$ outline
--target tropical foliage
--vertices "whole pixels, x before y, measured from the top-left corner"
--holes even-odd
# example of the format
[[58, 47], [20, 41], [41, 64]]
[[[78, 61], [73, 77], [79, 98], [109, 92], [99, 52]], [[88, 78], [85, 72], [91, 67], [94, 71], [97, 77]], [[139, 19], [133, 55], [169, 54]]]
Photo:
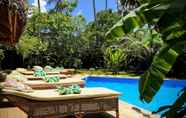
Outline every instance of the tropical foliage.
[[140, 2], [139, 4], [139, 0], [118, 0], [118, 3], [119, 7], [118, 8], [120, 9], [118, 9], [121, 14], [124, 15], [125, 15], [130, 11], [134, 9], [139, 6]]
[[49, 4], [55, 5], [53, 6], [55, 7], [51, 10], [58, 12], [68, 15], [71, 15], [71, 13], [75, 8], [77, 5], [78, 0], [47, 0]]
[[86, 30], [82, 33], [82, 37], [84, 40], [84, 46], [86, 46], [84, 52], [82, 52], [82, 59], [81, 57], [82, 63], [82, 67], [87, 68], [103, 68], [104, 66], [104, 52], [106, 47], [110, 46], [111, 43], [115, 41], [114, 40], [110, 40], [105, 38], [105, 35], [106, 31], [114, 25], [114, 23], [118, 21], [120, 17], [116, 12], [112, 12], [111, 10], [105, 10], [107, 11], [102, 11], [98, 12], [96, 16], [97, 20], [86, 25]]
[[[78, 59], [79, 57], [78, 53], [83, 47], [83, 46], [80, 33], [84, 31], [86, 23], [84, 17], [80, 15], [78, 16], [73, 17], [64, 15], [64, 14], [52, 12], [52, 13], [45, 14], [47, 13], [39, 13], [33, 14], [33, 15], [29, 20], [28, 24], [27, 25], [27, 33], [32, 36], [36, 36], [42, 39], [43, 41], [48, 43], [48, 47], [47, 51], [43, 54], [43, 56], [46, 60], [46, 64], [49, 65], [55, 66], [56, 65], [62, 65], [67, 66], [65, 65], [73, 66], [73, 62], [78, 63], [80, 62], [78, 60], [70, 60], [71, 56], [75, 56], [74, 57], [73, 59]], [[47, 19], [45, 20], [39, 20], [41, 19]]]
[[[168, 77], [173, 77], [181, 79], [185, 79], [186, 69], [186, 65], [185, 67], [186, 63], [186, 49], [183, 54], [179, 55], [179, 56], [176, 61], [171, 70], [168, 74]], [[183, 66], [180, 66], [181, 65]]]
[[[41, 65], [46, 66], [44, 65], [57, 66], [63, 66], [67, 68], [91, 68], [91, 67], [95, 68], [97, 67], [104, 68], [104, 50], [115, 40], [107, 40], [104, 35], [108, 29], [112, 27], [121, 17], [116, 13], [111, 10], [102, 11], [97, 13], [97, 21], [94, 21], [87, 23], [82, 15], [72, 16], [68, 15], [58, 12], [50, 11], [46, 13], [40, 13], [37, 9], [33, 8], [31, 13], [28, 18], [27, 24], [25, 28], [25, 31], [20, 40], [18, 44], [17, 42], [16, 48], [10, 48], [13, 52], [17, 51], [17, 55], [15, 54], [14, 56], [22, 56], [22, 59], [16, 58], [19, 64], [24, 67], [31, 67], [34, 65]], [[4, 59], [8, 61], [9, 56], [6, 55]], [[10, 50], [7, 48], [3, 48], [3, 50]], [[16, 62], [13, 67], [18, 66]], [[3, 68], [7, 66], [3, 63]], [[21, 60], [24, 59], [24, 61]]]
[[32, 54], [38, 55], [42, 52], [46, 51], [48, 46], [49, 45], [45, 42], [42, 42], [40, 38], [39, 40], [37, 37], [30, 36], [28, 35], [24, 35], [20, 38], [22, 39], [17, 43], [16, 48], [18, 53], [22, 53], [20, 54], [22, 55], [24, 59], [30, 57], [28, 56], [34, 55]]
[[5, 55], [4, 57], [4, 50], [2, 49], [0, 49], [0, 62], [4, 59]]
[[[186, 1], [182, 0], [146, 0], [148, 1], [144, 1], [142, 5], [133, 11], [131, 11], [128, 15], [124, 17], [108, 32], [107, 37], [110, 38], [122, 37], [124, 35], [131, 32], [136, 28], [138, 28], [144, 25], [144, 24], [148, 24], [152, 26], [155, 26], [157, 31], [161, 33], [164, 44], [163, 46], [158, 52], [155, 56], [152, 63], [150, 67], [141, 78], [139, 85], [140, 99], [146, 101], [146, 102], [150, 102], [155, 94], [157, 93], [161, 86], [163, 82], [163, 80], [167, 73], [169, 72], [173, 65], [179, 55], [183, 53], [186, 47], [186, 43], [185, 36], [186, 38], [185, 25]], [[165, 113], [168, 118], [172, 117], [176, 117], [177, 113], [177, 110], [173, 109], [175, 110], [169, 110], [169, 111]], [[173, 104], [173, 108], [176, 107], [180, 107], [184, 105], [183, 102], [176, 102]], [[183, 99], [183, 98], [186, 93], [186, 91], [183, 91], [181, 96], [179, 97], [177, 101], [179, 101], [179, 99]]]
[[155, 112], [152, 113], [158, 113], [164, 111], [164, 114], [163, 112], [162, 117], [166, 117], [165, 116], [168, 118], [181, 118], [185, 117], [186, 107], [184, 104], [185, 104], [186, 98], [186, 92], [185, 94], [186, 88], [183, 88], [178, 95], [179, 96], [180, 96], [174, 103], [174, 105], [169, 105], [161, 107]]
[[157, 51], [162, 45], [163, 41], [162, 41], [159, 33], [154, 30], [155, 29], [148, 27], [147, 25], [145, 26], [137, 29], [133, 32], [126, 35], [125, 36], [121, 41], [119, 41], [120, 48], [122, 48], [124, 52], [125, 56], [124, 62], [125, 70], [141, 71], [145, 70], [149, 67], [152, 60], [152, 58]]
[[[160, 34], [155, 31], [154, 29], [147, 26], [144, 26], [144, 27], [136, 29], [135, 31], [126, 35], [123, 38], [115, 40], [115, 42], [112, 42], [109, 48], [112, 47], [115, 50], [122, 50], [123, 55], [121, 59], [122, 60], [117, 60], [123, 62], [119, 64], [121, 66], [116, 70], [120, 70], [124, 69], [126, 71], [141, 71], [145, 70], [149, 67], [152, 60], [152, 58], [156, 52], [162, 45], [163, 41], [161, 39]], [[108, 61], [108, 55], [110, 51], [107, 50], [108, 48], [106, 48], [105, 55], [105, 59], [107, 63]], [[106, 65], [109, 66], [108, 62]], [[108, 42], [107, 45], [109, 44]]]
[[122, 66], [122, 64], [125, 58], [125, 54], [124, 54], [122, 49], [114, 47], [111, 47], [107, 48], [105, 52], [105, 56], [104, 56], [106, 61], [106, 65], [107, 65], [109, 69], [112, 69], [112, 71], [116, 72], [120, 70]]

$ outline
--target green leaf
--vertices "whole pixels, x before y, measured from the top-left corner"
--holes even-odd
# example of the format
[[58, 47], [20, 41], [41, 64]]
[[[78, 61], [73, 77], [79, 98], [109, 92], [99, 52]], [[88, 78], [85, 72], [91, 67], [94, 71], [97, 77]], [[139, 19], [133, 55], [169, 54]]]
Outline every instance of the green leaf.
[[151, 1], [148, 5], [148, 3], [142, 5], [138, 8], [137, 8], [129, 13], [129, 14], [125, 16], [109, 30], [106, 34], [107, 38], [117, 38], [122, 37], [127, 33], [132, 32], [133, 30], [142, 26], [145, 24], [154, 24], [158, 22], [160, 18], [169, 7], [169, 4], [173, 1], [171, 0], [167, 0], [162, 2], [161, 0], [156, 0], [158, 1], [152, 0]]
[[144, 74], [141, 78], [139, 84], [140, 99], [149, 103], [160, 88], [163, 82], [163, 80], [166, 74], [169, 72], [177, 58], [179, 54], [183, 53], [183, 47], [186, 47], [186, 41], [182, 41], [172, 46], [168, 45], [167, 45], [161, 49], [159, 53], [156, 54], [154, 58], [151, 66]]
[[158, 110], [153, 112], [153, 114], [161, 112], [163, 112], [161, 117], [167, 116], [165, 117], [168, 118], [181, 118], [185, 116], [183, 115], [186, 115], [184, 107], [185, 107], [184, 104], [186, 100], [186, 89], [184, 89], [180, 91], [181, 93], [174, 103], [173, 105], [168, 105], [160, 107]]
[[170, 108], [171, 108], [171, 105], [168, 105], [160, 107], [157, 111], [154, 111], [151, 113], [155, 114], [161, 112]]
[[[186, 99], [186, 91], [185, 89], [182, 93], [177, 99], [174, 103], [170, 108], [169, 110], [164, 113], [163, 113], [162, 117], [165, 116], [167, 117], [165, 118], [173, 118], [180, 117], [180, 118], [185, 116], [186, 114], [186, 113], [180, 114], [181, 111], [179, 110], [183, 108], [183, 109], [184, 110], [183, 106], [184, 108], [184, 106]], [[182, 116], [177, 116], [179, 115], [184, 115]]]

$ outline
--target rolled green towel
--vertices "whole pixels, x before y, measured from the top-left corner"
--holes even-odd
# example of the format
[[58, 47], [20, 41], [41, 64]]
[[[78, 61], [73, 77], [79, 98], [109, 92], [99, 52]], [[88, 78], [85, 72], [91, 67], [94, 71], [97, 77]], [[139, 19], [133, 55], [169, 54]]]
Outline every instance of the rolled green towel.
[[66, 88], [66, 94], [74, 94], [73, 90], [70, 88]]
[[74, 94], [79, 94], [81, 91], [80, 86], [76, 84], [73, 85], [69, 87], [72, 89], [72, 90]]
[[63, 87], [59, 87], [57, 90], [57, 92], [61, 95], [73, 94], [73, 90], [70, 88]]
[[34, 71], [34, 76], [37, 77], [43, 77], [47, 75], [47, 73], [43, 70], [37, 69], [39, 70]]
[[67, 90], [66, 89], [68, 88], [61, 86], [59, 87], [58, 87], [56, 91], [61, 95], [65, 95]]
[[80, 94], [81, 92], [80, 86], [76, 84], [72, 85], [68, 87], [65, 87], [61, 86], [57, 88], [57, 92], [61, 95], [74, 94]]
[[44, 80], [45, 81], [49, 83], [53, 83], [58, 82], [60, 81], [60, 77], [58, 76], [55, 76], [51, 77], [45, 77]]

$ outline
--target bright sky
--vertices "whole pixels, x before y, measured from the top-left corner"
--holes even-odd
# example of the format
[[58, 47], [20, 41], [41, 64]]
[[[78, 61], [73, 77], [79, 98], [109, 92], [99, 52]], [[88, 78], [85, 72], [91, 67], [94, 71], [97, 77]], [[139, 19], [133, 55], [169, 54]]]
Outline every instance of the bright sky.
[[[74, 10], [72, 14], [74, 15], [81, 14], [84, 16], [85, 16], [86, 20], [88, 21], [92, 21], [93, 19], [93, 9], [92, 0], [79, 0], [77, 8]], [[97, 12], [101, 10], [104, 10], [105, 8], [105, 0], [96, 0], [96, 10]], [[48, 6], [46, 0], [40, 0], [41, 4], [40, 2], [41, 6], [41, 11], [43, 12], [48, 11], [46, 10], [50, 8], [49, 4]], [[108, 8], [110, 8], [114, 10], [116, 10], [117, 6], [116, 4], [116, 0], [108, 0]], [[35, 6], [37, 6], [37, 0], [29, 0], [29, 3]]]

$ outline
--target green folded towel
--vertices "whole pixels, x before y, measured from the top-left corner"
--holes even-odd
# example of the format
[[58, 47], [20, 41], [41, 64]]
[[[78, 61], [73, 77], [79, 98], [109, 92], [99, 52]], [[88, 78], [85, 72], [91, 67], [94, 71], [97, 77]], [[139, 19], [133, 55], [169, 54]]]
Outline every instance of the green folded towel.
[[66, 93], [66, 87], [61, 86], [59, 87], [58, 87], [56, 91], [61, 95], [67, 94]]
[[58, 76], [54, 76], [50, 77], [45, 77], [44, 80], [45, 81], [48, 83], [52, 83], [59, 82], [60, 81], [60, 77]]
[[80, 87], [79, 85], [75, 84], [71, 86], [70, 85], [70, 90], [71, 88], [74, 94], [79, 94], [81, 92]]
[[73, 85], [72, 85], [68, 87], [64, 87], [62, 86], [58, 87], [56, 91], [61, 95], [74, 94], [80, 94], [81, 92], [80, 86], [76, 84], [75, 84]]
[[43, 70], [39, 69], [35, 71], [34, 72], [34, 76], [37, 77], [44, 77], [48, 74]]

